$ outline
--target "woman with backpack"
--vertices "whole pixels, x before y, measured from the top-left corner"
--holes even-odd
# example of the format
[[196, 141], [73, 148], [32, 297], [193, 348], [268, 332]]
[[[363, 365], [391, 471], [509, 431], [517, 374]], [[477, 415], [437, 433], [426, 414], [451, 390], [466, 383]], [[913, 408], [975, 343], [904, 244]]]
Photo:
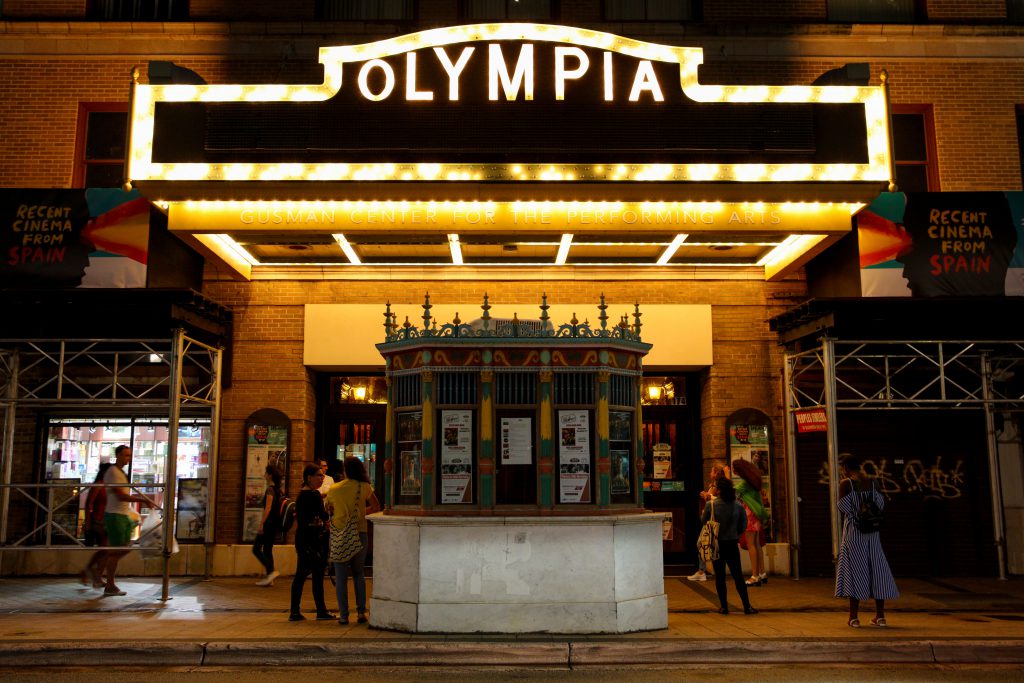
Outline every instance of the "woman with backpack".
[[273, 547], [276, 536], [280, 529], [280, 504], [283, 494], [281, 487], [282, 479], [282, 473], [278, 468], [272, 465], [266, 465], [265, 478], [267, 486], [264, 496], [264, 507], [257, 535], [252, 548], [252, 552], [265, 569], [265, 575], [255, 583], [259, 586], [270, 587], [279, 574], [274, 567]]
[[877, 627], [886, 627], [885, 602], [900, 596], [882, 547], [877, 527], [884, 504], [884, 498], [867, 476], [862, 472], [860, 460], [850, 454], [841, 454], [840, 468], [843, 478], [839, 486], [838, 508], [843, 517], [842, 539], [837, 560], [835, 596], [849, 598], [849, 611], [848, 626], [859, 629], [859, 601], [871, 598], [875, 600], [876, 614], [870, 623]]
[[734, 488], [730, 479], [723, 477], [717, 480], [718, 497], [706, 505], [702, 517], [702, 524], [713, 518], [719, 524], [718, 535], [718, 558], [712, 561], [717, 593], [721, 606], [718, 612], [724, 615], [729, 613], [725, 572], [727, 566], [732, 576], [744, 609], [744, 613], [750, 615], [759, 613], [750, 603], [747, 588], [744, 582], [738, 546], [739, 539], [746, 529], [747, 517], [744, 507], [737, 502]]

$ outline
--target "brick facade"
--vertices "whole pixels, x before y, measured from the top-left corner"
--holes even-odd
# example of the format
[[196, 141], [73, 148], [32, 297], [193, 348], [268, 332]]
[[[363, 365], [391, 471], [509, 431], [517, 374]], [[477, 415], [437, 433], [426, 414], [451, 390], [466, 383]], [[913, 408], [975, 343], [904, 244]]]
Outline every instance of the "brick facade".
[[[603, 291], [609, 301], [712, 305], [714, 365], [701, 373], [701, 432], [706, 463], [725, 455], [724, 420], [733, 410], [750, 407], [762, 410], [775, 420], [775, 510], [781, 540], [785, 540], [786, 489], [781, 375], [782, 352], [766, 321], [806, 295], [802, 275], [777, 283], [748, 280], [595, 281], [584, 278], [535, 282], [474, 281], [229, 281], [210, 267], [203, 294], [234, 310], [232, 385], [224, 394], [216, 527], [217, 543], [236, 543], [240, 538], [244, 470], [242, 432], [245, 418], [259, 408], [275, 407], [293, 419], [289, 482], [296, 490], [303, 466], [314, 455], [315, 375], [303, 365], [303, 306], [308, 303], [419, 303], [428, 289], [435, 304], [481, 299], [485, 290], [493, 301], [535, 306], [545, 292], [551, 302], [597, 300]], [[0, 132], [5, 142], [0, 158], [0, 187], [70, 187], [73, 171], [79, 103], [128, 101], [131, 70], [159, 57], [193, 69], [211, 83], [318, 83], [322, 73], [315, 56], [318, 45], [363, 42], [391, 30], [409, 30], [458, 22], [458, 2], [420, 2], [417, 25], [409, 27], [311, 23], [313, 1], [225, 3], [219, 0], [191, 0], [192, 22], [160, 24], [117, 24], [113, 35], [101, 25], [67, 22], [84, 15], [84, 0], [8, 0], [2, 5], [5, 18], [62, 17], [63, 23], [0, 21]], [[873, 84], [888, 70], [893, 103], [933, 105], [942, 190], [1020, 190], [1022, 179], [1014, 108], [1024, 102], [1024, 33], [1015, 28], [867, 27], [850, 29], [818, 24], [825, 15], [825, 0], [788, 0], [784, 3], [704, 2], [705, 22], [804, 21], [779, 35], [723, 29], [720, 35], [679, 24], [635, 27], [637, 37], [673, 44], [702, 45], [707, 49], [701, 80], [708, 83], [809, 84], [824, 72], [851, 62], [870, 62]], [[974, 23], [1005, 16], [1004, 2], [930, 1], [929, 18]], [[603, 26], [600, 2], [562, 0], [561, 22], [627, 32], [631, 28]], [[18, 439], [16, 476], [33, 477], [34, 431]]]

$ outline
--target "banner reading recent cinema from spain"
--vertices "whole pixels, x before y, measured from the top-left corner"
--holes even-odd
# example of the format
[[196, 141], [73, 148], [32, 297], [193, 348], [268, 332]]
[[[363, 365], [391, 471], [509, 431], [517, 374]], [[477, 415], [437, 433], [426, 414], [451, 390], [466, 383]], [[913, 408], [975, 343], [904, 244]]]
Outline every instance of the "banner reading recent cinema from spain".
[[0, 194], [0, 287], [10, 288], [121, 287], [145, 287], [147, 272], [150, 204], [135, 191], [126, 193], [118, 189], [62, 190], [38, 189], [1, 189]]
[[1024, 192], [951, 192], [947, 193], [884, 193], [856, 217], [860, 255], [862, 296], [903, 296], [926, 297], [957, 296], [1024, 296]]

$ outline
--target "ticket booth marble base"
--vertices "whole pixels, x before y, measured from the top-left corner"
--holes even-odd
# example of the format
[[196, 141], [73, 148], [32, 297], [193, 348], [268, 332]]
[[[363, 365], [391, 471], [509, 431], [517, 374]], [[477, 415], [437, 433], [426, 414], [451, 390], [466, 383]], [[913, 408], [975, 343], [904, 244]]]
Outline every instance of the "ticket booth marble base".
[[420, 633], [623, 633], [667, 628], [668, 619], [662, 556], [662, 518], [661, 514], [635, 514], [577, 517], [441, 517], [374, 515], [374, 576], [369, 623], [378, 628]]

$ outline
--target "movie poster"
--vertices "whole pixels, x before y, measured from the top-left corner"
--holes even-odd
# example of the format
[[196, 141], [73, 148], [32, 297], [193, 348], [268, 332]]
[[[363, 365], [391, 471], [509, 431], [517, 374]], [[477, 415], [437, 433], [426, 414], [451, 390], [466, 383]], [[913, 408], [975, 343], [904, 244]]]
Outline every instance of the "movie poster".
[[442, 410], [441, 418], [441, 503], [470, 503], [472, 494], [472, 410]]
[[591, 490], [590, 437], [589, 412], [585, 410], [563, 410], [558, 412], [559, 444], [559, 503], [590, 503]]
[[178, 480], [178, 495], [176, 519], [176, 538], [181, 542], [201, 542], [205, 540], [206, 526], [206, 516], [209, 498], [207, 478], [183, 478]]

